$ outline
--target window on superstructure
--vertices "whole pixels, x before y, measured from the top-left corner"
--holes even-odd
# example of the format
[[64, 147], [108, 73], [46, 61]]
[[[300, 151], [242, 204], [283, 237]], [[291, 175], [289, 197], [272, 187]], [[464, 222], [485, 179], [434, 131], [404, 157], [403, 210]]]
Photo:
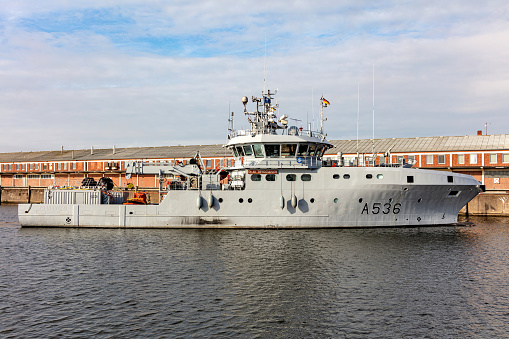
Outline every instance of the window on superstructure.
[[264, 157], [262, 145], [260, 144], [254, 144], [253, 147], [254, 152], [255, 156], [255, 157], [259, 158], [263, 158]]
[[261, 174], [252, 174], [251, 176], [251, 180], [254, 181], [261, 181]]
[[300, 144], [298, 150], [297, 155], [301, 157], [304, 156], [306, 156], [308, 151], [308, 145], [306, 144]]
[[264, 145], [265, 149], [265, 153], [267, 157], [280, 157], [280, 145], [278, 144], [268, 144]]
[[316, 157], [320, 158], [322, 157], [325, 150], [326, 149], [322, 146], [317, 146], [317, 148], [315, 154]]
[[244, 154], [247, 156], [251, 156], [253, 155], [253, 151], [251, 145], [245, 145], [243, 146]]
[[282, 144], [281, 147], [281, 156], [284, 157], [294, 157], [296, 152], [297, 144]]
[[465, 162], [465, 155], [463, 154], [458, 154], [457, 157], [457, 164], [464, 164]]
[[238, 157], [239, 156], [237, 151], [235, 147], [232, 147], [232, 150], [234, 154], [234, 157]]
[[267, 181], [276, 181], [276, 177], [277, 178], [275, 174], [268, 174], [265, 176], [266, 180]]
[[438, 164], [445, 164], [445, 155], [441, 154], [442, 155], [438, 155]]
[[477, 154], [470, 154], [469, 157], [469, 163], [472, 164], [477, 164]]
[[286, 180], [289, 181], [296, 181], [296, 175], [294, 174], [287, 174], [286, 176]]
[[311, 174], [302, 174], [301, 177], [301, 181], [311, 181]]
[[244, 152], [242, 147], [240, 146], [236, 146], [237, 152], [239, 157], [240, 157], [244, 156]]
[[316, 151], [316, 145], [309, 145], [308, 150], [308, 155], [310, 156], [314, 156]]
[[495, 153], [491, 153], [493, 154], [489, 154], [489, 163], [492, 164], [496, 164], [497, 162], [497, 154]]

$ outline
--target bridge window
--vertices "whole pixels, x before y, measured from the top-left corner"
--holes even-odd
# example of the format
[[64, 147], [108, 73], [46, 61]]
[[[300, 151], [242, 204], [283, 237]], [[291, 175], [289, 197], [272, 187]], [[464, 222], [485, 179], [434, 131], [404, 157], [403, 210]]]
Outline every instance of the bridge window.
[[272, 144], [268, 144], [264, 145], [265, 149], [265, 153], [267, 157], [279, 157], [280, 155], [280, 146], [279, 144], [275, 144], [271, 145]]
[[264, 157], [262, 145], [260, 144], [254, 144], [253, 146], [255, 157], [259, 158], [263, 158]]
[[315, 152], [316, 157], [320, 158], [323, 156], [323, 152], [326, 150], [322, 147], [324, 146], [317, 146], [316, 153]]
[[253, 155], [253, 151], [252, 150], [251, 145], [246, 145], [244, 146], [243, 147], [244, 153], [246, 156], [250, 156]]
[[234, 154], [235, 157], [238, 157], [238, 153], [235, 147], [233, 147], [232, 150]]
[[297, 144], [282, 144], [281, 147], [281, 156], [284, 157], [294, 157], [296, 152]]
[[239, 158], [240, 157], [244, 156], [244, 152], [242, 147], [240, 146], [238, 146], [236, 147]]
[[300, 156], [306, 156], [307, 154], [308, 149], [308, 145], [306, 144], [300, 144], [299, 146], [297, 155]]
[[314, 156], [316, 151], [316, 145], [309, 145], [308, 151], [308, 155], [310, 156]]

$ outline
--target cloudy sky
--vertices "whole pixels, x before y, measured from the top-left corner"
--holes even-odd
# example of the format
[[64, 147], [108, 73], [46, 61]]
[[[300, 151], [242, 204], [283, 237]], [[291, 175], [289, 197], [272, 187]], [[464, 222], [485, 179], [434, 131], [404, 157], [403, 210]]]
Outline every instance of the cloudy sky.
[[235, 127], [247, 127], [242, 111], [241, 96], [260, 95], [264, 85], [264, 67], [267, 89], [278, 89], [279, 114], [287, 114], [304, 122], [317, 119], [321, 94], [330, 101], [325, 126], [329, 139], [356, 139], [359, 88], [360, 138], [372, 138], [373, 66], [375, 91], [375, 138], [474, 134], [487, 126], [489, 134], [509, 134], [509, 4], [508, 0], [386, 1], [342, 0], [324, 1], [238, 1], [78, 0], [69, 1], [53, 0], [0, 0], [0, 152], [89, 148], [205, 144], [226, 142], [228, 110], [236, 112]]

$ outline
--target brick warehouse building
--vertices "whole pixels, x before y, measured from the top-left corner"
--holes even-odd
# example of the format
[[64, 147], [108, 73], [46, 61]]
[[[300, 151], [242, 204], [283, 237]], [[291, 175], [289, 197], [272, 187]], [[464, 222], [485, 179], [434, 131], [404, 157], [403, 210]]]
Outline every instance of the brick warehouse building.
[[[212, 145], [171, 146], [153, 147], [70, 150], [27, 152], [0, 153], [0, 184], [1, 188], [46, 187], [51, 185], [62, 186], [79, 186], [84, 177], [91, 177], [97, 180], [101, 177], [111, 177], [117, 187], [125, 187], [130, 183], [142, 189], [150, 189], [158, 187], [157, 177], [153, 175], [134, 175], [130, 180], [126, 180], [124, 174], [126, 162], [130, 160], [140, 160], [152, 162], [171, 161], [179, 161], [185, 163], [199, 151], [207, 169], [211, 169], [232, 165], [233, 159], [231, 152], [220, 144]], [[418, 168], [453, 171], [472, 175], [485, 186], [488, 192], [509, 192], [509, 134], [497, 135], [481, 135], [431, 137], [374, 139], [374, 148], [377, 156], [374, 164], [389, 163], [414, 162], [414, 168]], [[342, 158], [346, 167], [356, 163], [357, 153], [361, 163], [372, 163], [373, 140], [369, 139], [360, 140], [336, 140], [330, 141], [335, 147], [327, 151], [324, 157], [335, 161]]]

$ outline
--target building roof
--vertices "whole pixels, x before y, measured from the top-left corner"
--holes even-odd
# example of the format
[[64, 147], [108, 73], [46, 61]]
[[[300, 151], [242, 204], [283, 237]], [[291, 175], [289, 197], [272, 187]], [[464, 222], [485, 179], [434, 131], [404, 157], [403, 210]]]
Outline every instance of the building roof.
[[[220, 144], [210, 145], [167, 146], [123, 148], [94, 149], [92, 154], [91, 149], [27, 152], [0, 153], [0, 163], [25, 162], [74, 161], [115, 160], [132, 160], [184, 158], [193, 157], [198, 150], [203, 157], [216, 157], [231, 156], [231, 152]], [[480, 135], [398, 138], [374, 139], [375, 152], [382, 153], [389, 151], [395, 153], [442, 152], [460, 152], [509, 150], [509, 133], [499, 135]], [[336, 140], [328, 141], [335, 146], [325, 154], [347, 153], [372, 153], [372, 139], [360, 139], [358, 142], [359, 146], [357, 151], [357, 140]]]

